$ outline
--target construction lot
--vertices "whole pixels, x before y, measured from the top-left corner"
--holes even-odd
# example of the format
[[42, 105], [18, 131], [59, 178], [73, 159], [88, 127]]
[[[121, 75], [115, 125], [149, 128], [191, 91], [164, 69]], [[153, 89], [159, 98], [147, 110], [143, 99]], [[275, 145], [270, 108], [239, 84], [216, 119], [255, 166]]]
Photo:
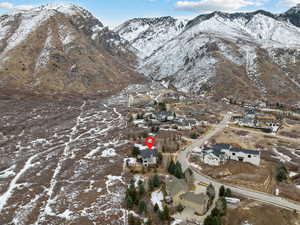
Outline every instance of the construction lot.
[[224, 219], [224, 225], [300, 225], [300, 215], [288, 210], [282, 209], [255, 201], [251, 200], [242, 200], [239, 204], [228, 208], [226, 217]]
[[[279, 191], [279, 196], [297, 201], [300, 201], [300, 175], [300, 153], [297, 149], [300, 143], [300, 139], [294, 139], [291, 141], [281, 136], [266, 134], [256, 131], [238, 129], [234, 127], [228, 127], [214, 136], [213, 137], [208, 144], [223, 143], [230, 144], [233, 146], [251, 150], [261, 150], [261, 161], [260, 166], [255, 166], [248, 163], [239, 162], [231, 160], [220, 166], [210, 166], [203, 163], [194, 155], [192, 155], [191, 160], [199, 166], [201, 167], [201, 171], [205, 174], [220, 181], [221, 182], [272, 194], [275, 194], [277, 188]], [[283, 164], [287, 168], [289, 175], [286, 181], [279, 183], [276, 179], [276, 172], [279, 164]]]

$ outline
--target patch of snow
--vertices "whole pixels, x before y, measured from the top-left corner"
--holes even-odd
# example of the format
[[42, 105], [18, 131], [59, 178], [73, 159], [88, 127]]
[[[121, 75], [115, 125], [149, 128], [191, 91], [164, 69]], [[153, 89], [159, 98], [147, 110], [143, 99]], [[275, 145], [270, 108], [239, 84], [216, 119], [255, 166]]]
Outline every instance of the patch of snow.
[[273, 148], [273, 152], [278, 156], [271, 156], [274, 158], [278, 159], [283, 162], [290, 162], [292, 159], [288, 156], [278, 151], [277, 149]]
[[13, 170], [15, 167], [15, 165], [14, 165], [9, 168], [3, 171], [0, 171], [0, 179], [3, 179], [8, 178], [15, 175], [16, 174]]
[[294, 172], [289, 172], [289, 177], [293, 177], [299, 174]]
[[58, 217], [63, 218], [67, 220], [70, 220], [72, 217], [71, 216], [73, 212], [68, 209], [63, 212], [64, 213], [58, 214]]
[[102, 153], [101, 157], [113, 157], [117, 155], [115, 151], [115, 149], [109, 148], [111, 149], [104, 150]]
[[59, 33], [60, 39], [62, 43], [64, 46], [69, 44], [75, 40], [75, 38], [73, 34], [73, 31], [68, 27], [64, 25], [60, 25], [59, 28]]
[[178, 225], [182, 223], [183, 221], [184, 220], [176, 219], [170, 223], [172, 224], [170, 225]]
[[194, 163], [190, 163], [192, 167], [194, 167], [200, 170], [202, 170], [202, 167]]
[[37, 13], [35, 12], [26, 11], [26, 13], [21, 14], [21, 22], [17, 29], [13, 34], [7, 41], [8, 44], [2, 54], [3, 55], [17, 46], [27, 39], [28, 36], [38, 28], [38, 27], [52, 16], [55, 15], [55, 11], [41, 11]]
[[52, 46], [51, 44], [52, 40], [52, 31], [53, 30], [49, 29], [46, 41], [45, 42], [42, 50], [36, 62], [35, 68], [35, 72], [36, 72], [40, 69], [46, 67], [49, 61], [50, 51], [50, 50]]
[[21, 178], [33, 165], [33, 161], [37, 158], [39, 154], [38, 154], [31, 156], [25, 163], [25, 164], [23, 167], [12, 180], [9, 185], [7, 189], [0, 197], [0, 214], [4, 208], [4, 207], [9, 199], [12, 195], [13, 194], [13, 190], [18, 186], [17, 183], [20, 177]]
[[151, 201], [153, 205], [157, 204], [158, 205], [160, 210], [163, 210], [162, 202], [164, 199], [164, 197], [162, 191], [158, 190], [153, 192], [152, 191], [151, 197]]
[[101, 150], [101, 147], [98, 147], [94, 149], [89, 152], [85, 157], [86, 158], [91, 158]]

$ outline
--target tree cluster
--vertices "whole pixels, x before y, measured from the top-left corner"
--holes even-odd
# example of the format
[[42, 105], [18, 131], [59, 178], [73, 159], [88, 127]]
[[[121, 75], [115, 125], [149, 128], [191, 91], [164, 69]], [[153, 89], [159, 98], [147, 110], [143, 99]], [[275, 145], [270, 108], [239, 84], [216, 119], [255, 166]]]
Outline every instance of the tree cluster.
[[135, 207], [133, 206], [138, 206], [140, 213], [146, 213], [147, 211], [147, 207], [145, 201], [141, 200], [145, 195], [146, 192], [145, 189], [143, 182], [141, 181], [138, 182], [138, 188], [135, 187], [134, 180], [132, 180], [126, 192], [125, 200], [126, 204], [126, 206], [128, 209], [132, 209]]
[[154, 133], [158, 133], [160, 129], [160, 127], [158, 126], [152, 126], [151, 128], [151, 132]]
[[132, 149], [132, 154], [135, 158], [136, 157], [140, 154], [140, 151], [138, 147], [134, 146]]
[[168, 168], [168, 172], [173, 175], [179, 179], [181, 179], [185, 178], [185, 176], [182, 170], [182, 166], [181, 166], [180, 162], [177, 161], [175, 164], [173, 160], [171, 160], [171, 161]]
[[224, 197], [220, 197], [216, 204], [216, 207], [214, 208], [209, 216], [205, 218], [204, 223], [204, 225], [222, 225], [222, 219], [221, 219], [226, 213], [227, 208], [227, 204], [225, 199]]
[[195, 139], [196, 139], [200, 136], [196, 133], [194, 131], [190, 136], [190, 138]]
[[210, 200], [211, 203], [215, 197], [216, 193], [214, 186], [211, 184], [209, 184], [206, 191], [208, 196]]
[[149, 189], [152, 190], [155, 188], [156, 188], [160, 187], [161, 183], [161, 181], [158, 175], [156, 173], [155, 175], [149, 178]]
[[163, 210], [161, 210], [159, 209], [157, 213], [160, 220], [162, 221], [166, 221], [170, 220], [170, 214], [169, 209], [167, 205], [164, 205]]
[[219, 197], [232, 197], [232, 193], [230, 188], [228, 188], [224, 189], [226, 188], [222, 185], [219, 190]]
[[284, 164], [283, 163], [279, 163], [277, 166], [276, 171], [276, 178], [278, 182], [282, 182], [287, 180], [288, 176], [288, 171]]

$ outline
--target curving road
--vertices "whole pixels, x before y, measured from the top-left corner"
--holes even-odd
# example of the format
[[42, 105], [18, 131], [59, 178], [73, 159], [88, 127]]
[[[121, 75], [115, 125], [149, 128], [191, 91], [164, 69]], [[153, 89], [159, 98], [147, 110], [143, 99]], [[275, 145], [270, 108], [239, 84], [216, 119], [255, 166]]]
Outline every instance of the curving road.
[[191, 166], [189, 162], [189, 156], [192, 151], [195, 147], [199, 147], [201, 146], [212, 137], [227, 126], [231, 118], [231, 113], [227, 113], [221, 122], [214, 127], [211, 131], [201, 138], [196, 140], [178, 154], [178, 160], [182, 165], [183, 170], [190, 168], [194, 171], [195, 180], [208, 184], [213, 184], [217, 190], [222, 185], [231, 189], [235, 193], [243, 196], [247, 198], [255, 200], [266, 203], [286, 209], [300, 211], [300, 204], [295, 202], [290, 201], [273, 195], [244, 188], [230, 185], [223, 184], [201, 173], [198, 169]]

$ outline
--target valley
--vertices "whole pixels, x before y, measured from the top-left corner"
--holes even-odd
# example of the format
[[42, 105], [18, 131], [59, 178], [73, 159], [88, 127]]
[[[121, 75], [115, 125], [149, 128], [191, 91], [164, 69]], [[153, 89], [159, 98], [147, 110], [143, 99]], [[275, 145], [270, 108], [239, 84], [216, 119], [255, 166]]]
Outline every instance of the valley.
[[[0, 225], [166, 225], [299, 225], [300, 217], [300, 134], [300, 73], [299, 69], [300, 55], [300, 5], [291, 8], [286, 12], [275, 14], [262, 10], [242, 13], [227, 13], [218, 11], [200, 15], [192, 19], [179, 19], [172, 16], [130, 19], [112, 29], [105, 26], [97, 17], [82, 7], [71, 4], [48, 5], [36, 6], [29, 10], [13, 10], [0, 16]], [[145, 141], [152, 137], [151, 148]], [[272, 219], [266, 220], [265, 215]]]

